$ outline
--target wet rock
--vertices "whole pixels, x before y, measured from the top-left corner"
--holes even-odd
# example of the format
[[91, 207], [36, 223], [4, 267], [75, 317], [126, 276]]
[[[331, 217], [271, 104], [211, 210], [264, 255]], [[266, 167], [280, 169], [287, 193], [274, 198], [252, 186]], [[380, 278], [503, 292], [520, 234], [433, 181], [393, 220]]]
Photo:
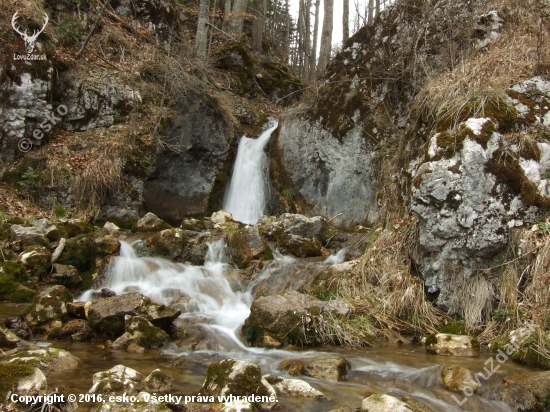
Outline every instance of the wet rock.
[[102, 288], [100, 291], [101, 297], [103, 298], [107, 298], [116, 296], [116, 292], [108, 288]]
[[5, 348], [10, 348], [17, 347], [20, 341], [19, 337], [11, 331], [0, 326], [0, 347]]
[[169, 368], [180, 369], [185, 369], [187, 368], [187, 364], [185, 356], [180, 356], [178, 357], [173, 359], [168, 362], [167, 365]]
[[[276, 400], [276, 393], [269, 383], [262, 378], [260, 366], [251, 362], [229, 359], [220, 361], [214, 362], [208, 367], [205, 381], [201, 390], [201, 394], [209, 396], [225, 396], [231, 394], [235, 396], [271, 396]], [[258, 403], [260, 408], [269, 410], [275, 407], [276, 402], [269, 402], [265, 403]]]
[[474, 373], [470, 370], [464, 367], [457, 365], [453, 365], [451, 366], [446, 366], [443, 368], [441, 373], [443, 386], [449, 390], [458, 391], [462, 391], [467, 388], [469, 388], [467, 393], [473, 393], [477, 392], [478, 386], [475, 377]]
[[147, 376], [143, 382], [145, 388], [148, 392], [157, 393], [168, 393], [171, 391], [173, 383], [173, 378], [168, 375], [160, 370], [161, 369], [156, 369]]
[[0, 399], [4, 400], [9, 392], [21, 395], [34, 395], [43, 392], [47, 387], [47, 379], [43, 372], [38, 368], [30, 365], [18, 364], [11, 364], [4, 361], [0, 364]]
[[66, 287], [60, 285], [56, 285], [48, 288], [39, 293], [34, 299], [32, 304], [23, 311], [23, 315], [26, 322], [32, 329], [42, 330], [44, 325], [52, 321], [66, 321], [68, 318], [68, 312], [65, 304], [72, 301], [73, 297]]
[[43, 349], [35, 349], [19, 352], [2, 361], [1, 363], [9, 365], [29, 366], [35, 368], [39, 368], [44, 374], [47, 377], [58, 374], [68, 372], [77, 368], [79, 364], [79, 359], [67, 351], [59, 349], [49, 348]]
[[341, 355], [324, 355], [311, 358], [302, 358], [288, 359], [282, 362], [279, 366], [278, 370], [287, 370], [291, 375], [296, 376], [303, 375], [335, 382], [345, 380], [347, 374], [351, 367], [350, 363]]
[[193, 218], [187, 218], [182, 221], [182, 222], [180, 226], [183, 230], [186, 230], [199, 232], [205, 229], [205, 225], [204, 220], [201, 220]]
[[69, 338], [73, 341], [78, 342], [84, 342], [92, 340], [94, 338], [94, 334], [92, 330], [88, 325], [86, 321], [82, 319], [73, 319], [63, 324], [61, 329], [63, 338]]
[[439, 355], [447, 355], [471, 357], [475, 357], [479, 356], [480, 345], [475, 338], [463, 335], [456, 335], [441, 333], [430, 335], [426, 340], [425, 346], [428, 353]]
[[547, 411], [550, 404], [550, 371], [538, 372], [533, 371], [529, 372], [513, 374], [501, 383], [500, 390], [502, 394], [502, 398], [507, 404], [511, 406], [513, 410], [539, 412]]
[[51, 265], [51, 257], [52, 255], [48, 248], [44, 247], [37, 246], [33, 246], [32, 248], [24, 252], [19, 255], [19, 263], [30, 270], [32, 275], [38, 277], [42, 276], [47, 273]]
[[25, 227], [18, 225], [13, 225], [10, 227], [11, 237], [11, 241], [18, 241], [23, 246], [41, 246], [49, 248], [50, 245], [48, 240], [45, 235], [45, 231], [40, 228], [34, 227]]
[[125, 333], [113, 342], [113, 349], [127, 349], [130, 344], [134, 343], [144, 348], [157, 348], [161, 346], [169, 340], [169, 335], [161, 329], [153, 325], [146, 319], [140, 316], [133, 316], [125, 315]]
[[97, 299], [92, 302], [88, 310], [88, 321], [91, 328], [100, 333], [108, 337], [117, 337], [121, 335], [125, 332], [125, 317], [126, 315], [143, 317], [154, 325], [163, 329], [167, 329], [170, 325], [182, 313], [174, 308], [154, 303], [148, 298], [138, 293], [130, 293], [114, 297]]
[[86, 319], [87, 315], [86, 314], [86, 302], [67, 302], [66, 305], [67, 310], [71, 316], [72, 316], [79, 319]]
[[263, 377], [275, 390], [278, 395], [296, 396], [310, 398], [325, 398], [324, 394], [310, 386], [308, 383], [302, 380], [294, 379], [289, 379], [274, 375], [264, 375]]
[[178, 228], [179, 229], [167, 229], [160, 232], [153, 236], [150, 240], [151, 245], [157, 254], [163, 256], [168, 256], [174, 258], [178, 257], [182, 255], [184, 239], [184, 231]]
[[350, 313], [350, 308], [345, 303], [337, 301], [322, 301], [311, 296], [292, 291], [288, 291], [282, 295], [272, 295], [258, 298], [252, 303], [250, 315], [245, 321], [242, 331], [252, 345], [261, 345], [263, 341], [263, 336], [267, 335], [279, 341], [289, 343], [310, 343], [315, 341], [315, 332], [306, 330], [302, 333], [302, 323], [308, 315], [319, 315], [324, 312], [329, 312], [344, 316]]
[[28, 340], [32, 337], [32, 332], [30, 328], [22, 317], [17, 317], [15, 318], [7, 318], [5, 323], [8, 328], [15, 334], [20, 338]]
[[[142, 354], [140, 353], [145, 353], [145, 348], [134, 342], [131, 342], [126, 348], [126, 352], [133, 353], [137, 353]], [[114, 347], [113, 345], [113, 349], [115, 349]]]
[[234, 227], [239, 224], [234, 221], [231, 213], [224, 210], [219, 210], [221, 211], [214, 212], [211, 217], [210, 220], [214, 228], [218, 229], [226, 227]]
[[149, 212], [144, 216], [136, 222], [135, 231], [138, 232], [148, 232], [161, 231], [166, 229], [170, 229], [170, 225], [158, 217], [154, 214]]
[[19, 282], [25, 282], [28, 280], [29, 276], [27, 272], [23, 266], [14, 262], [8, 261], [0, 264], [0, 299], [12, 302], [30, 302], [36, 294], [34, 291], [23, 285]]
[[64, 250], [59, 259], [60, 263], [71, 265], [75, 267], [80, 271], [86, 271], [96, 266], [96, 258], [100, 258], [114, 254], [119, 248], [119, 241], [110, 232], [104, 229], [100, 229], [94, 232], [77, 236], [73, 238], [68, 239]]
[[50, 278], [53, 283], [65, 286], [70, 289], [78, 289], [82, 284], [82, 279], [80, 275], [75, 267], [70, 265], [53, 264], [53, 272], [50, 276]]
[[91, 394], [113, 395], [114, 396], [125, 394], [129, 396], [136, 395], [144, 389], [143, 381], [144, 377], [142, 374], [134, 370], [123, 365], [117, 365], [109, 370], [96, 373], [93, 376], [93, 385], [89, 392]]
[[401, 400], [407, 404], [412, 411], [413, 412], [435, 412], [431, 408], [412, 397], [407, 395], [402, 397], [401, 396]]
[[389, 411], [396, 412], [413, 412], [413, 410], [404, 402], [392, 396], [385, 394], [375, 394], [363, 399], [361, 406], [361, 412], [385, 412]]
[[70, 219], [66, 220], [62, 220], [58, 223], [59, 229], [63, 236], [68, 238], [75, 237], [80, 235], [92, 233], [94, 231], [94, 227], [86, 221], [81, 220], [77, 219]]
[[257, 226], [249, 226], [251, 227], [239, 229], [231, 232], [227, 235], [227, 247], [233, 261], [238, 268], [243, 269], [247, 267], [251, 262], [253, 260], [262, 258], [266, 252], [266, 247], [259, 233]]

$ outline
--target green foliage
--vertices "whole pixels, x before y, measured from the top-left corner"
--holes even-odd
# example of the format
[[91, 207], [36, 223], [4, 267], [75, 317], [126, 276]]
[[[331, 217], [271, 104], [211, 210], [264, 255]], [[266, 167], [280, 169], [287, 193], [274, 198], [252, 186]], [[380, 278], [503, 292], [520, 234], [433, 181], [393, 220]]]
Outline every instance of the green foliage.
[[39, 171], [29, 167], [26, 172], [21, 175], [21, 180], [18, 181], [18, 184], [22, 189], [34, 192], [39, 188], [42, 181], [42, 177]]
[[295, 191], [291, 188], [285, 188], [281, 191], [283, 195], [284, 196], [288, 198], [293, 198], [295, 195]]
[[82, 43], [86, 38], [87, 34], [86, 29], [82, 23], [71, 15], [64, 15], [62, 14], [59, 21], [57, 25], [53, 26], [53, 29], [61, 44], [68, 46], [75, 46], [75, 40]]
[[537, 225], [539, 229], [538, 229], [536, 233], [539, 235], [546, 236], [544, 235], [550, 234], [550, 226], [547, 220], [540, 220], [538, 222], [537, 220], [533, 226]]
[[66, 208], [61, 205], [57, 204], [54, 209], [54, 213], [56, 217], [61, 218], [65, 216], [66, 214]]

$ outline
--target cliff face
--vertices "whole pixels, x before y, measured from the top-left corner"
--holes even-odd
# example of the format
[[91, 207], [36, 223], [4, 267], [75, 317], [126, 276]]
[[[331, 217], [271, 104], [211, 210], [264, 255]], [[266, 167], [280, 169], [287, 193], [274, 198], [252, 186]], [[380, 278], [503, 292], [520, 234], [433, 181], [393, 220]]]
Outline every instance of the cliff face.
[[[314, 214], [320, 214], [343, 226], [362, 224], [394, 226], [411, 214], [419, 219], [418, 248], [410, 251], [429, 291], [442, 307], [454, 309], [462, 305], [456, 301], [456, 288], [465, 287], [476, 274], [495, 265], [507, 245], [511, 229], [531, 224], [542, 215], [550, 203], [547, 194], [550, 92], [546, 66], [540, 63], [548, 51], [536, 40], [548, 35], [546, 26], [536, 29], [539, 21], [533, 4], [440, 1], [398, 1], [384, 11], [374, 24], [364, 27], [349, 40], [329, 67], [316, 90], [303, 97], [299, 107], [289, 110], [283, 120], [276, 146], [292, 186]], [[516, 68], [506, 67], [503, 55], [513, 55]]]

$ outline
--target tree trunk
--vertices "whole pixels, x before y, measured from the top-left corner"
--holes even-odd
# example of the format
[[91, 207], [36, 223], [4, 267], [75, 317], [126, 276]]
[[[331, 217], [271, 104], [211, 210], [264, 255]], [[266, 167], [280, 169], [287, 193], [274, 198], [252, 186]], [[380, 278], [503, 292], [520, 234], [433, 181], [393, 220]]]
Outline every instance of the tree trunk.
[[346, 42], [349, 37], [349, 0], [343, 0], [343, 36], [342, 47], [345, 42]]
[[286, 0], [285, 6], [286, 10], [286, 25], [285, 40], [285, 44], [287, 48], [287, 52], [291, 51], [290, 50], [290, 33], [291, 29], [290, 25], [291, 21], [290, 15], [289, 4], [289, 0]]
[[315, 5], [315, 18], [313, 38], [313, 45], [311, 53], [311, 57], [309, 75], [309, 79], [308, 77], [309, 82], [313, 83], [316, 78], [317, 62], [317, 46], [318, 42], [319, 22], [320, 0], [316, 0]]
[[232, 1], [230, 0], [225, 0], [224, 9], [224, 18], [222, 26], [223, 31], [228, 31], [231, 20]]
[[374, 0], [369, 0], [368, 5], [368, 22], [369, 24], [373, 22], [374, 8]]
[[380, 13], [380, 0], [376, 0], [375, 2], [376, 6], [375, 10], [376, 12], [375, 16], [378, 17]]
[[197, 27], [195, 49], [197, 56], [202, 59], [206, 59], [208, 39], [208, 26], [207, 24], [209, 20], [209, 6], [210, 0], [200, 0], [199, 14]]
[[333, 0], [324, 0], [324, 14], [320, 53], [319, 60], [319, 73], [324, 72], [329, 62], [331, 54], [332, 33], [333, 29]]
[[248, 4], [248, 0], [234, 0], [233, 11], [232, 9], [233, 14], [232, 23], [232, 30], [236, 38], [237, 37], [241, 36], [243, 28], [244, 22], [244, 14], [246, 10]]
[[262, 47], [263, 33], [265, 18], [264, 12], [265, 0], [254, 0], [253, 7], [253, 12], [254, 18], [253, 25], [252, 40], [252, 44], [254, 51], [258, 52], [262, 52]]

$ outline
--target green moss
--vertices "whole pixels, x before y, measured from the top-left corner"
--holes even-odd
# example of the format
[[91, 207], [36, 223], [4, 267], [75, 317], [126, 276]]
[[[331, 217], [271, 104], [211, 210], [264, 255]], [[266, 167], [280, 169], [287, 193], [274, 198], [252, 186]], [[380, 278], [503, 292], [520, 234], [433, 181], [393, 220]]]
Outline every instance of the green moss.
[[263, 256], [263, 260], [267, 261], [275, 259], [272, 251], [270, 247], [267, 243], [264, 242], [265, 251]]
[[4, 400], [8, 392], [14, 390], [17, 383], [20, 379], [34, 374], [34, 367], [30, 366], [31, 365], [19, 364], [4, 363], [0, 365], [0, 399]]
[[15, 281], [19, 282], [23, 282], [29, 280], [29, 276], [25, 268], [21, 265], [15, 262], [7, 261], [1, 264], [0, 263], [1, 272], [12, 276]]
[[425, 343], [425, 347], [427, 348], [431, 346], [436, 345], [438, 341], [436, 335], [437, 334], [430, 334], [426, 339]]
[[506, 133], [514, 130], [525, 121], [518, 116], [517, 110], [513, 106], [509, 106], [501, 97], [493, 97], [483, 106], [483, 115], [492, 119], [498, 126], [498, 130], [503, 133]]
[[436, 137], [437, 145], [441, 150], [439, 153], [440, 157], [449, 158], [453, 157], [456, 152], [460, 152], [463, 146], [465, 135], [458, 133], [442, 132]]
[[16, 303], [27, 303], [31, 302], [36, 295], [36, 292], [22, 285], [17, 284], [15, 290], [8, 296], [7, 300]]

